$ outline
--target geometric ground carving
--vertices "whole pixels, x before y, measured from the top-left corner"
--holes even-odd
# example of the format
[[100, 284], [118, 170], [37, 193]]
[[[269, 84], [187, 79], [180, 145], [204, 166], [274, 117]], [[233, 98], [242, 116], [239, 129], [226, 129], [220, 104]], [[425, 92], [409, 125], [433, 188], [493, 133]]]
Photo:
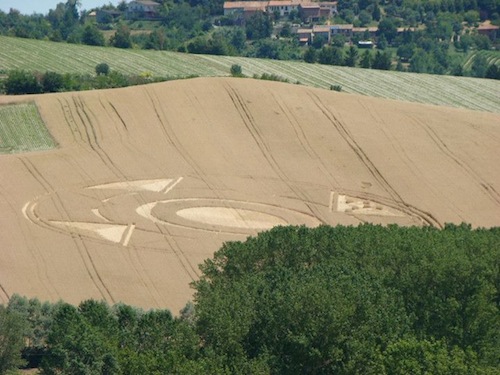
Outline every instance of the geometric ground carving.
[[374, 215], [381, 216], [400, 216], [398, 217], [406, 216], [405, 214], [393, 208], [391, 208], [385, 205], [368, 200], [346, 195], [336, 193], [332, 191], [330, 197], [330, 212], [334, 211], [349, 214]]

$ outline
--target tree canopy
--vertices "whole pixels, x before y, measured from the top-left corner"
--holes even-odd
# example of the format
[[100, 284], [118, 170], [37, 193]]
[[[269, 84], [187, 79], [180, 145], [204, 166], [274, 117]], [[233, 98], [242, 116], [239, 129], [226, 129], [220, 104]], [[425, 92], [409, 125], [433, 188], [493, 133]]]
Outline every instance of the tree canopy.
[[177, 318], [166, 310], [145, 311], [123, 304], [111, 306], [99, 301], [84, 301], [77, 307], [62, 303], [52, 305], [14, 296], [6, 308], [0, 306], [0, 337], [5, 337], [18, 348], [7, 353], [0, 344], [0, 355], [9, 355], [9, 368], [20, 365], [20, 351], [24, 342], [26, 360], [35, 352], [41, 358], [42, 374], [74, 373], [131, 374], [145, 373], [206, 374], [389, 374], [496, 375], [500, 366], [500, 228], [474, 229], [467, 225], [447, 225], [444, 229], [390, 226], [386, 227], [365, 224], [358, 227], [278, 227], [241, 242], [229, 242], [201, 266], [203, 274], [192, 286], [196, 289], [194, 304], [189, 302]]
[[406, 373], [406, 361], [410, 361], [413, 373], [433, 373], [429, 358], [433, 356], [450, 370], [438, 373], [493, 373], [500, 363], [498, 293], [500, 249], [500, 229], [472, 231], [468, 226], [448, 226], [444, 229], [386, 227], [364, 225], [359, 227], [321, 227], [314, 229], [299, 227], [276, 228], [244, 243], [237, 242], [225, 244], [214, 258], [205, 262], [201, 280], [195, 283], [198, 331], [205, 343], [220, 355], [224, 354], [235, 370], [243, 358], [247, 360], [265, 360], [272, 373], [363, 374]]

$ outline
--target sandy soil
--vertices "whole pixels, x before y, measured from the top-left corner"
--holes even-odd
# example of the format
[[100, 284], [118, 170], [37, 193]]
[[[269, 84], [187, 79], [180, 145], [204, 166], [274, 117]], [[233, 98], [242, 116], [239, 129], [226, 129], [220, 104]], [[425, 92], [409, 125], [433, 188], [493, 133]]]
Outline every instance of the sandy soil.
[[168, 307], [176, 314], [193, 295], [188, 283], [200, 276], [198, 266], [226, 241], [243, 239], [273, 225], [286, 224], [353, 224], [366, 223], [443, 226], [447, 222], [468, 222], [475, 226], [500, 226], [500, 115], [376, 99], [285, 84], [247, 79], [203, 78], [115, 90], [56, 94], [28, 97], [0, 97], [0, 103], [33, 99], [60, 147], [53, 151], [0, 156], [0, 238], [0, 302], [5, 302], [14, 293], [51, 300], [63, 299], [74, 304], [88, 297], [149, 307]]

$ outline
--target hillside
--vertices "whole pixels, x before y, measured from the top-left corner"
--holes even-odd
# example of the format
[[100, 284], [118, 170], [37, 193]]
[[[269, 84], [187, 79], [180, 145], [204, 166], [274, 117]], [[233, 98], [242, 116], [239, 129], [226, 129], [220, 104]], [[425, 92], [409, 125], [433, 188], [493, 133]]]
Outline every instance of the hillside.
[[200, 55], [148, 50], [130, 50], [105, 47], [96, 47], [0, 36], [0, 71], [20, 69], [94, 74], [96, 65], [105, 61], [115, 70], [127, 74], [138, 74], [149, 72], [156, 76], [175, 77], [197, 76], [208, 77], [229, 75], [231, 65], [239, 64], [246, 76], [260, 75], [264, 73], [277, 75], [294, 83], [299, 82], [304, 85], [328, 89], [333, 85], [341, 85], [344, 92], [406, 101], [466, 108], [470, 109], [493, 112], [500, 112], [500, 83], [494, 80], [396, 72], [303, 63], [299, 62], [224, 56]]
[[90, 297], [114, 303], [120, 301], [144, 307], [167, 307], [177, 312], [192, 295], [188, 284], [199, 277], [198, 265], [216, 251], [224, 241], [240, 240], [276, 225], [303, 224], [309, 226], [366, 223], [443, 226], [447, 222], [468, 222], [475, 226], [500, 226], [500, 175], [498, 167], [500, 144], [500, 114], [400, 102], [280, 83], [231, 78], [199, 78], [122, 89], [16, 97], [0, 97], [0, 104], [33, 101], [59, 147], [55, 150], [0, 156], [0, 168], [7, 177], [0, 180], [0, 234], [3, 252], [0, 264], [0, 302], [4, 302], [14, 293], [74, 303]]

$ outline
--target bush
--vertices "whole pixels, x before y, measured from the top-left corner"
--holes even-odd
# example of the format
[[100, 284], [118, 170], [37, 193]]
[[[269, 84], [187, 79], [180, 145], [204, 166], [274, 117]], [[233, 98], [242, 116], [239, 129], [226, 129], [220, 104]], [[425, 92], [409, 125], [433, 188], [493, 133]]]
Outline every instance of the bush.
[[230, 69], [230, 72], [233, 77], [241, 77], [243, 76], [242, 71], [241, 65], [233, 64]]
[[267, 73], [263, 73], [261, 76], [255, 75], [254, 74], [254, 78], [264, 80], [273, 81], [289, 83], [289, 80], [283, 77], [277, 75], [273, 73], [271, 74]]
[[101, 64], [96, 65], [95, 70], [97, 75], [108, 75], [110, 69], [108, 64], [104, 63], [99, 63]]
[[342, 90], [342, 86], [340, 85], [331, 85], [330, 88], [330, 90], [337, 91], [337, 92], [341, 92]]
[[35, 75], [29, 72], [21, 70], [14, 70], [9, 72], [7, 80], [5, 82], [5, 90], [6, 94], [11, 95], [32, 94], [39, 93], [43, 90]]
[[63, 76], [61, 74], [54, 72], [46, 72], [43, 76], [41, 80], [42, 88], [43, 88], [43, 92], [55, 92], [59, 91], [63, 88], [64, 84]]

